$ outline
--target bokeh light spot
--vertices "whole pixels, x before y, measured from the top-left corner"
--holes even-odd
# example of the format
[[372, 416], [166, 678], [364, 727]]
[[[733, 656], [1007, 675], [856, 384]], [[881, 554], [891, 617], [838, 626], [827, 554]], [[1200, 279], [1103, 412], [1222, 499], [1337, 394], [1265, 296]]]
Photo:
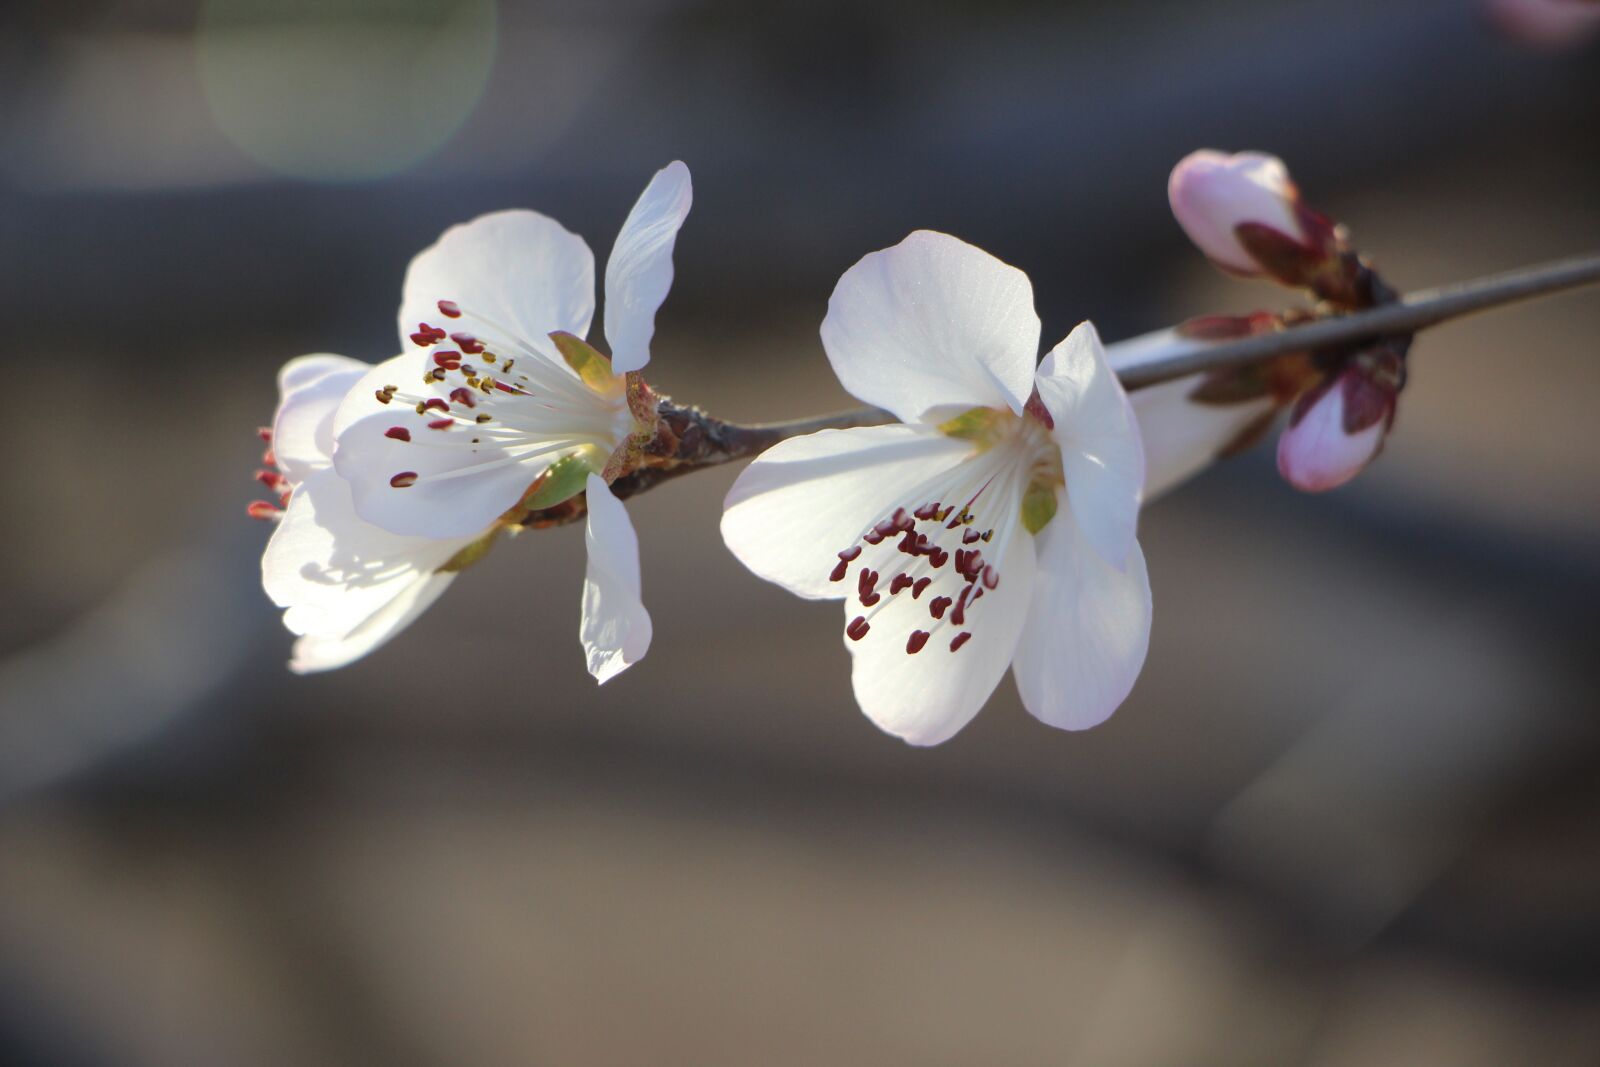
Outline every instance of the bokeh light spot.
[[211, 111], [223, 132], [252, 157], [283, 174], [312, 180], [355, 181], [391, 175], [411, 167], [443, 145], [460, 126], [480, 98], [494, 62], [497, 11], [494, 0], [207, 0], [201, 11], [196, 44], [199, 75]]

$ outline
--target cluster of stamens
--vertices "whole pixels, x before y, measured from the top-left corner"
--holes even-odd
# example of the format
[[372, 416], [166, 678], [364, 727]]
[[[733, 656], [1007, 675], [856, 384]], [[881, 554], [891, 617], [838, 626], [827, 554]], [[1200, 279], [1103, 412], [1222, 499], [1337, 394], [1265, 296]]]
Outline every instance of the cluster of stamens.
[[271, 427], [263, 427], [257, 430], [258, 435], [268, 446], [262, 456], [263, 467], [255, 473], [255, 479], [276, 496], [276, 501], [260, 500], [251, 502], [247, 507], [247, 514], [253, 518], [271, 521], [278, 520], [287, 506], [291, 487], [286, 477], [278, 470], [276, 458], [271, 445], [273, 435]]
[[[863, 560], [857, 569], [855, 597], [866, 612], [855, 617], [845, 629], [848, 639], [859, 642], [871, 630], [871, 621], [884, 604], [906, 592], [917, 602], [936, 583], [949, 587], [948, 594], [936, 589], [925, 605], [931, 621], [927, 629], [914, 628], [906, 640], [906, 654], [916, 654], [926, 646], [935, 631], [947, 624], [960, 630], [948, 643], [950, 652], [956, 652], [973, 637], [968, 627], [968, 614], [985, 592], [999, 587], [999, 569], [985, 561], [982, 546], [992, 542], [994, 529], [977, 527], [971, 501], [959, 508], [935, 500], [908, 511], [904, 506], [866, 530], [854, 544], [838, 553], [838, 562], [829, 575], [831, 582], [845, 582], [852, 565], [863, 555], [864, 546], [881, 546], [893, 540], [893, 551], [905, 559], [899, 561], [882, 551], [872, 554], [879, 567], [891, 560], [893, 573], [886, 585], [880, 585], [885, 574], [871, 567]], [[940, 541], [953, 541], [959, 536], [959, 543], [947, 547]]]
[[[517, 427], [502, 425], [488, 411], [474, 410], [502, 395], [524, 398], [553, 413], [585, 412], [588, 407], [582, 384], [562, 374], [539, 373], [536, 358], [534, 375], [516, 369], [517, 359], [506, 357], [490, 349], [490, 343], [465, 330], [452, 330], [423, 321], [408, 338], [419, 347], [434, 350], [421, 380], [425, 391], [417, 395], [390, 383], [375, 391], [377, 402], [386, 405], [398, 402], [411, 406], [429, 431], [444, 432], [459, 426], [471, 427], [476, 433], [466, 444], [474, 450], [486, 440], [499, 444], [520, 444], [524, 437]], [[496, 347], [532, 350], [513, 333], [483, 319], [484, 326], [505, 338], [492, 342]], [[438, 312], [448, 320], [473, 319], [454, 301], [438, 300]], [[416, 471], [402, 470], [390, 477], [390, 487], [401, 489], [414, 485], [420, 477]], [[408, 443], [413, 440], [411, 427], [396, 424], [385, 431], [386, 438]], [[438, 395], [439, 388], [453, 379], [458, 382], [445, 396]], [[468, 356], [478, 359], [479, 363], [468, 362]]]

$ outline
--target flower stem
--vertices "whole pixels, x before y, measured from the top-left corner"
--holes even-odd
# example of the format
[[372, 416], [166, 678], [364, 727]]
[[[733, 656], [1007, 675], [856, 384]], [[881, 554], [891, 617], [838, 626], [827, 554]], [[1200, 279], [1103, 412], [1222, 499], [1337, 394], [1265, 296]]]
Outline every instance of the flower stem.
[[1600, 283], [1600, 252], [1417, 292], [1369, 310], [1320, 318], [1272, 333], [1208, 344], [1200, 343], [1148, 360], [1119, 374], [1126, 388], [1135, 389], [1199, 372], [1249, 363], [1280, 355], [1395, 334], [1410, 334], [1461, 316], [1586, 285]]
[[[1600, 282], [1600, 252], [1407, 294], [1397, 301], [1359, 312], [1328, 315], [1272, 333], [1211, 343], [1193, 342], [1119, 373], [1125, 387], [1132, 390], [1195, 373], [1254, 362], [1285, 354], [1394, 334], [1413, 333], [1468, 314]], [[832, 415], [746, 427], [724, 424], [729, 432], [748, 434], [753, 448], [725, 458], [753, 454], [783, 439], [827, 429], [869, 425], [890, 421], [890, 415], [875, 408], [859, 408]]]
[[[1277, 331], [1234, 340], [1163, 342], [1164, 351], [1118, 372], [1126, 388], [1133, 390], [1196, 373], [1385, 336], [1405, 336], [1464, 315], [1600, 282], [1600, 252], [1413, 293], [1370, 309], [1348, 313], [1329, 312]], [[625, 498], [688, 472], [756, 455], [782, 440], [826, 430], [875, 425], [894, 421], [891, 413], [870, 407], [788, 421], [745, 425], [719, 420], [693, 407], [682, 407], [663, 397], [659, 409], [660, 429], [643, 466], [613, 483], [613, 492]], [[558, 515], [536, 516], [541, 524], [559, 525], [582, 517], [582, 507]]]

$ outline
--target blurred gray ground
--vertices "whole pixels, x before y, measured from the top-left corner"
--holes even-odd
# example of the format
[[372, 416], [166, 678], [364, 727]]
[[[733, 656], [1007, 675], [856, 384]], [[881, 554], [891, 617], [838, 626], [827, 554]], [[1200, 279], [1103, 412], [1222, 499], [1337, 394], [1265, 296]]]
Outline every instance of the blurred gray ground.
[[[186, 168], [113, 137], [81, 159], [53, 105], [72, 83], [60, 54], [183, 55], [189, 6], [25, 5], [11, 16], [39, 36], [0, 191], [0, 302], [16, 332], [0, 533], [0, 942], [0, 1062], [32, 1065], [475, 1064], [1591, 1064], [1600, 1041], [1600, 767], [1592, 606], [1600, 592], [1600, 455], [1595, 446], [1600, 298], [1585, 293], [1449, 325], [1419, 341], [1396, 435], [1372, 472], [1335, 495], [1297, 496], [1275, 480], [1269, 449], [1216, 470], [1148, 510], [1142, 530], [1158, 604], [1149, 665], [1130, 702], [1103, 728], [1072, 736], [1029, 720], [1008, 684], [955, 742], [922, 752], [878, 734], [852, 705], [836, 605], [801, 603], [747, 575], [720, 547], [715, 515], [734, 471], [708, 471], [631, 501], [657, 635], [649, 659], [598, 691], [583, 672], [575, 630], [582, 533], [554, 530], [502, 545], [393, 646], [347, 671], [301, 680], [281, 670], [288, 643], [254, 581], [263, 529], [240, 517], [278, 362], [318, 348], [383, 358], [404, 260], [448, 222], [512, 203], [547, 209], [603, 249], [650, 168], [683, 155], [698, 186], [650, 376], [664, 391], [734, 417], [776, 419], [844, 406], [814, 333], [839, 270], [918, 224], [952, 229], [1030, 271], [1051, 337], [1090, 314], [1113, 336], [1282, 296], [1219, 278], [1183, 246], [1162, 202], [1166, 167], [1200, 143], [1283, 151], [1315, 202], [1349, 222], [1395, 284], [1414, 288], [1598, 246], [1596, 57], [1527, 57], [1494, 40], [1456, 3], [1233, 3], [854, 9], [631, 5], [626, 19], [563, 4], [508, 10], [488, 95], [446, 153], [378, 184], [327, 187], [272, 178], [183, 109], [182, 69], [142, 81], [152, 137], [192, 148]], [[530, 61], [543, 47], [569, 60], [548, 86]], [[535, 89], [565, 101], [553, 114], [526, 106]]]

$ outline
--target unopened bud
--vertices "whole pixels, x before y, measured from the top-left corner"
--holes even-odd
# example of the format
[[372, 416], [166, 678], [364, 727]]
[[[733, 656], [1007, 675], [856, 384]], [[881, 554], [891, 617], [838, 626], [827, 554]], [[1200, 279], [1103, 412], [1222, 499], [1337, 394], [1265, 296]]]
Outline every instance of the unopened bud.
[[1279, 438], [1277, 460], [1280, 473], [1293, 486], [1306, 492], [1320, 492], [1339, 487], [1354, 478], [1379, 452], [1394, 417], [1398, 388], [1387, 376], [1371, 374], [1371, 368], [1357, 361], [1302, 397], [1291, 414], [1290, 424]]
[[1238, 228], [1243, 225], [1266, 227], [1291, 243], [1311, 250], [1312, 242], [1300, 223], [1299, 193], [1281, 159], [1259, 152], [1229, 154], [1206, 149], [1191, 153], [1175, 167], [1169, 179], [1168, 194], [1174, 216], [1191, 240], [1216, 264], [1236, 274], [1252, 276], [1264, 273], [1264, 267], [1240, 239]]

